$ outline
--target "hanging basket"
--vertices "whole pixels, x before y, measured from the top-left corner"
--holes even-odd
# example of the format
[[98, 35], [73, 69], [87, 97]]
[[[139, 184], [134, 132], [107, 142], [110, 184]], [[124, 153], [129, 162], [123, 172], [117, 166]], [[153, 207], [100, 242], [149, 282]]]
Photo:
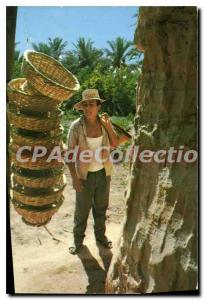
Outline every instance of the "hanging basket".
[[8, 105], [7, 107], [8, 117], [10, 124], [14, 125], [15, 127], [29, 130], [40, 131], [48, 131], [53, 129], [60, 126], [61, 116], [49, 117], [39, 117], [29, 116], [26, 114], [19, 111], [16, 111], [12, 106]]
[[35, 171], [28, 172], [29, 168], [26, 173], [26, 169], [19, 168], [14, 165], [13, 165], [11, 169], [13, 173], [12, 175], [12, 179], [14, 183], [16, 182], [21, 185], [26, 187], [35, 188], [49, 188], [54, 186], [55, 185], [62, 185], [66, 180], [65, 175], [63, 175], [63, 169], [59, 169], [57, 173], [55, 169], [55, 173], [53, 172], [56, 175], [50, 174], [52, 173], [46, 175], [45, 173], [38, 174], [37, 175]]
[[58, 185], [62, 183], [63, 181], [63, 174], [59, 175], [48, 178], [38, 178], [26, 177], [15, 174], [13, 174], [13, 180], [18, 183], [18, 184], [23, 185], [26, 187], [37, 188], [48, 188], [53, 186], [57, 184]]
[[25, 161], [23, 161], [19, 160], [16, 153], [11, 151], [10, 152], [10, 159], [11, 163], [12, 163], [18, 167], [26, 168], [36, 170], [52, 168], [63, 168], [65, 164], [63, 159], [58, 161], [57, 159], [52, 159], [49, 163], [47, 160], [49, 156], [48, 155], [44, 155], [46, 156], [36, 158], [36, 161], [32, 161], [32, 157], [33, 157], [31, 152], [26, 150], [21, 153], [20, 158]]
[[35, 179], [43, 180], [44, 177], [44, 179], [54, 177], [60, 175], [62, 175], [64, 171], [64, 167], [62, 168], [52, 168], [35, 170], [19, 167], [13, 164], [12, 163], [11, 170], [12, 172], [17, 175], [21, 176], [28, 177], [34, 180]]
[[62, 142], [63, 128], [61, 127], [55, 130], [48, 132], [38, 132], [11, 127], [10, 133], [11, 139], [12, 137], [12, 142], [14, 145], [16, 144], [20, 146], [24, 146], [25, 145], [33, 147], [38, 146], [43, 146], [47, 148], [49, 150], [53, 149], [53, 147], [58, 146], [58, 145], [62, 147]]
[[43, 95], [40, 93], [30, 85], [29, 84], [27, 80], [21, 85], [21, 86], [20, 88], [25, 92], [30, 95]]
[[12, 199], [12, 202], [17, 213], [22, 216], [22, 220], [28, 225], [35, 226], [42, 226], [46, 224], [50, 221], [52, 217], [59, 209], [62, 204], [63, 204], [64, 198], [62, 195], [58, 202], [57, 201], [51, 204], [42, 206], [38, 206], [26, 205], [20, 202], [15, 199]]
[[62, 117], [63, 113], [59, 108], [55, 108], [57, 109], [53, 111], [45, 111], [47, 112], [39, 111], [34, 111], [27, 108], [24, 108], [20, 106], [15, 103], [9, 102], [7, 105], [7, 109], [10, 111], [16, 112], [19, 115], [24, 114], [29, 117], [49, 118], [51, 118]]
[[21, 185], [13, 183], [14, 185], [11, 190], [11, 198], [16, 200], [24, 204], [35, 206], [40, 206], [47, 205], [53, 203], [57, 201], [61, 198], [63, 191], [66, 185], [64, 181], [61, 185], [57, 185], [51, 188], [37, 188], [37, 189], [25, 187]]
[[25, 88], [27, 85], [27, 80], [24, 78], [17, 78], [19, 79], [14, 79], [9, 82], [7, 86], [7, 92], [9, 101], [18, 105], [21, 107], [26, 108], [30, 110], [37, 111], [42, 111], [44, 112], [56, 110], [58, 103], [54, 100], [50, 98], [38, 93], [38, 95], [34, 94], [33, 94]]
[[22, 69], [27, 79], [30, 86], [38, 91], [42, 94], [49, 97], [54, 99], [58, 102], [61, 102], [67, 100], [75, 94], [78, 91], [80, 86], [77, 78], [60, 63], [56, 60], [48, 55], [30, 50], [26, 50], [23, 57]]
[[[17, 151], [22, 147], [26, 145], [24, 144], [19, 145], [15, 143], [14, 142], [11, 137], [11, 139], [8, 147], [11, 152], [17, 153]], [[45, 146], [47, 150], [47, 152], [48, 154], [52, 152], [53, 148], [57, 146], [57, 147], [59, 146], [61, 150], [61, 152], [62, 154], [64, 150], [63, 142], [58, 143], [60, 144], [54, 145], [50, 144], [46, 146]], [[40, 146], [44, 147], [44, 145], [36, 144], [32, 144], [34, 145], [28, 145], [30, 148], [31, 146], [30, 151], [32, 154], [36, 146]]]

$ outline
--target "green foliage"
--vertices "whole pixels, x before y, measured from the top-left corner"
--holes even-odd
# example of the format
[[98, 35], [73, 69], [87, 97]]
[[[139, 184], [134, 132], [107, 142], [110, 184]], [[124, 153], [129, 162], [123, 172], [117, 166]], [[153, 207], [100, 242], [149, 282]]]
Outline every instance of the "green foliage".
[[65, 49], [67, 45], [67, 41], [63, 42], [63, 39], [58, 37], [57, 37], [53, 39], [52, 38], [48, 38], [48, 44], [41, 42], [39, 44], [33, 43], [32, 44], [33, 49], [36, 51], [41, 52], [50, 56], [58, 60], [59, 60], [64, 53], [64, 49]]
[[[141, 53], [134, 48], [132, 42], [128, 41], [121, 37], [117, 37], [115, 41], [108, 41], [109, 49], [98, 49], [94, 46], [94, 42], [90, 39], [86, 40], [84, 38], [80, 37], [74, 45], [74, 50], [70, 51], [64, 51], [68, 43], [57, 37], [53, 39], [49, 38], [47, 43], [42, 42], [38, 44], [32, 44], [34, 50], [47, 54], [57, 59], [69, 70], [77, 77], [80, 83], [80, 90], [70, 99], [62, 104], [61, 107], [67, 117], [67, 111], [76, 117], [77, 113], [72, 110], [73, 104], [81, 100], [82, 91], [88, 88], [97, 88], [102, 99], [108, 100], [102, 105], [102, 110], [106, 112], [111, 116], [125, 116], [135, 113], [136, 94], [135, 89], [137, 80], [140, 73], [142, 60], [141, 57]], [[17, 49], [16, 49], [13, 78], [23, 77], [21, 70], [22, 57]]]
[[77, 42], [78, 43], [74, 45], [75, 47], [74, 53], [78, 58], [79, 63], [79, 67], [83, 68], [88, 66], [89, 68], [93, 68], [97, 63], [100, 59], [103, 53], [103, 51], [98, 49], [93, 46], [94, 42], [89, 39], [86, 41], [84, 38], [80, 37]]
[[112, 64], [114, 68], [119, 68], [126, 65], [126, 61], [129, 55], [128, 49], [129, 49], [132, 44], [132, 42], [128, 41], [123, 38], [119, 37], [117, 37], [115, 41], [107, 41], [108, 45], [109, 45], [110, 49], [106, 48], [105, 51], [107, 55], [111, 60]]
[[61, 61], [63, 65], [76, 75], [79, 81], [83, 82], [88, 78], [90, 73], [93, 72], [99, 62], [104, 61], [104, 58], [102, 58], [103, 52], [102, 50], [98, 49], [93, 46], [94, 42], [89, 39], [86, 41], [84, 38], [80, 37], [74, 45], [75, 49], [71, 51], [66, 52], [66, 53]]
[[139, 72], [134, 72], [130, 71], [128, 67], [121, 67], [120, 69], [116, 69], [114, 73], [110, 72], [104, 79], [104, 92], [105, 96], [109, 101], [104, 105], [107, 110], [107, 112], [111, 114], [124, 116], [130, 113], [135, 113], [135, 101], [136, 97], [135, 90], [135, 85], [138, 78]]
[[70, 126], [70, 124], [80, 116], [78, 112], [72, 111], [64, 111], [64, 113], [62, 117], [62, 124], [64, 128], [63, 137], [63, 141], [65, 144], [67, 140], [67, 136], [68, 130]]
[[[65, 111], [65, 112], [62, 118], [62, 124], [64, 128], [63, 138], [63, 142], [66, 143], [67, 141], [67, 136], [69, 128], [72, 122], [78, 118], [79, 116], [80, 118], [80, 114], [81, 113], [70, 110], [69, 111]], [[125, 117], [117, 116], [111, 116], [111, 121], [118, 125], [130, 133], [132, 132], [134, 115], [131, 113]], [[120, 146], [120, 147], [122, 150], [127, 148], [130, 145], [131, 141], [126, 143], [125, 144]]]
[[[12, 79], [24, 77], [22, 72], [21, 69], [22, 61], [23, 57], [24, 56], [20, 55], [20, 51], [15, 49], [14, 56], [14, 61], [12, 73]], [[18, 43], [16, 43], [15, 46], [16, 47]]]
[[35, 51], [40, 52], [41, 52], [50, 56], [51, 56], [51, 50], [49, 46], [50, 45], [45, 44], [47, 43], [40, 42], [39, 44], [32, 43], [32, 46]]
[[112, 122], [118, 125], [128, 132], [132, 130], [134, 115], [131, 113], [125, 117], [112, 116], [111, 119]]
[[24, 76], [21, 70], [21, 68], [22, 62], [16, 61], [14, 61], [14, 63], [12, 73], [12, 79], [19, 78], [23, 78]]

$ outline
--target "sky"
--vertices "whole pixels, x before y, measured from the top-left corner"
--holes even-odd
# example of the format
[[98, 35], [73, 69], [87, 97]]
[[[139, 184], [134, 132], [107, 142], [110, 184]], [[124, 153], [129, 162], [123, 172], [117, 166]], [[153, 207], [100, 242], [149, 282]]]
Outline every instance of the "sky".
[[47, 42], [49, 37], [59, 37], [68, 42], [66, 50], [72, 50], [74, 46], [73, 45], [79, 37], [90, 38], [94, 43], [97, 48], [108, 48], [107, 40], [114, 40], [119, 36], [123, 37], [128, 40], [133, 40], [137, 20], [134, 16], [139, 11], [137, 6], [81, 6], [76, 7], [70, 6], [19, 6], [18, 8], [16, 30], [16, 42], [18, 42], [17, 48], [22, 53], [27, 49], [32, 49], [32, 43]]

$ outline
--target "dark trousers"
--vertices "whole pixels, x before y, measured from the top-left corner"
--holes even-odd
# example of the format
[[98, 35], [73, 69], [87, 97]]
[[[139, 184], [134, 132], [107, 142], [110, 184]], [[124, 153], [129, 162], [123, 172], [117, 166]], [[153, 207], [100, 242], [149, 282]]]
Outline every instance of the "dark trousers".
[[90, 210], [92, 207], [92, 211], [94, 220], [94, 231], [96, 239], [104, 239], [105, 235], [105, 229], [106, 211], [108, 207], [109, 201], [110, 180], [110, 176], [106, 176], [105, 169], [100, 170], [95, 172], [88, 172], [86, 180], [82, 180], [83, 189], [82, 192], [76, 192], [76, 199], [74, 219], [74, 227], [73, 231], [75, 244], [82, 244], [85, 236], [85, 232], [87, 224], [87, 220], [89, 215]]

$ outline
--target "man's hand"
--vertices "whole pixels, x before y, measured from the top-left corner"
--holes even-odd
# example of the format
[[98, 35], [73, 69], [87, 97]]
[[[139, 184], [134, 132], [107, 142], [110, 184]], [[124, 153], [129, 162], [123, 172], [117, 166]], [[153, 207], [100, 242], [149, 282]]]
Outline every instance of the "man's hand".
[[101, 124], [104, 126], [107, 132], [109, 137], [110, 144], [113, 148], [117, 148], [115, 147], [119, 146], [119, 138], [114, 131], [112, 126], [111, 121], [107, 113], [103, 113], [100, 117]]
[[102, 113], [100, 117], [100, 120], [102, 124], [107, 130], [111, 128], [111, 122], [109, 117], [107, 113]]
[[82, 192], [83, 187], [82, 182], [82, 180], [76, 176], [75, 175], [72, 179], [72, 184], [74, 189], [78, 192]]

